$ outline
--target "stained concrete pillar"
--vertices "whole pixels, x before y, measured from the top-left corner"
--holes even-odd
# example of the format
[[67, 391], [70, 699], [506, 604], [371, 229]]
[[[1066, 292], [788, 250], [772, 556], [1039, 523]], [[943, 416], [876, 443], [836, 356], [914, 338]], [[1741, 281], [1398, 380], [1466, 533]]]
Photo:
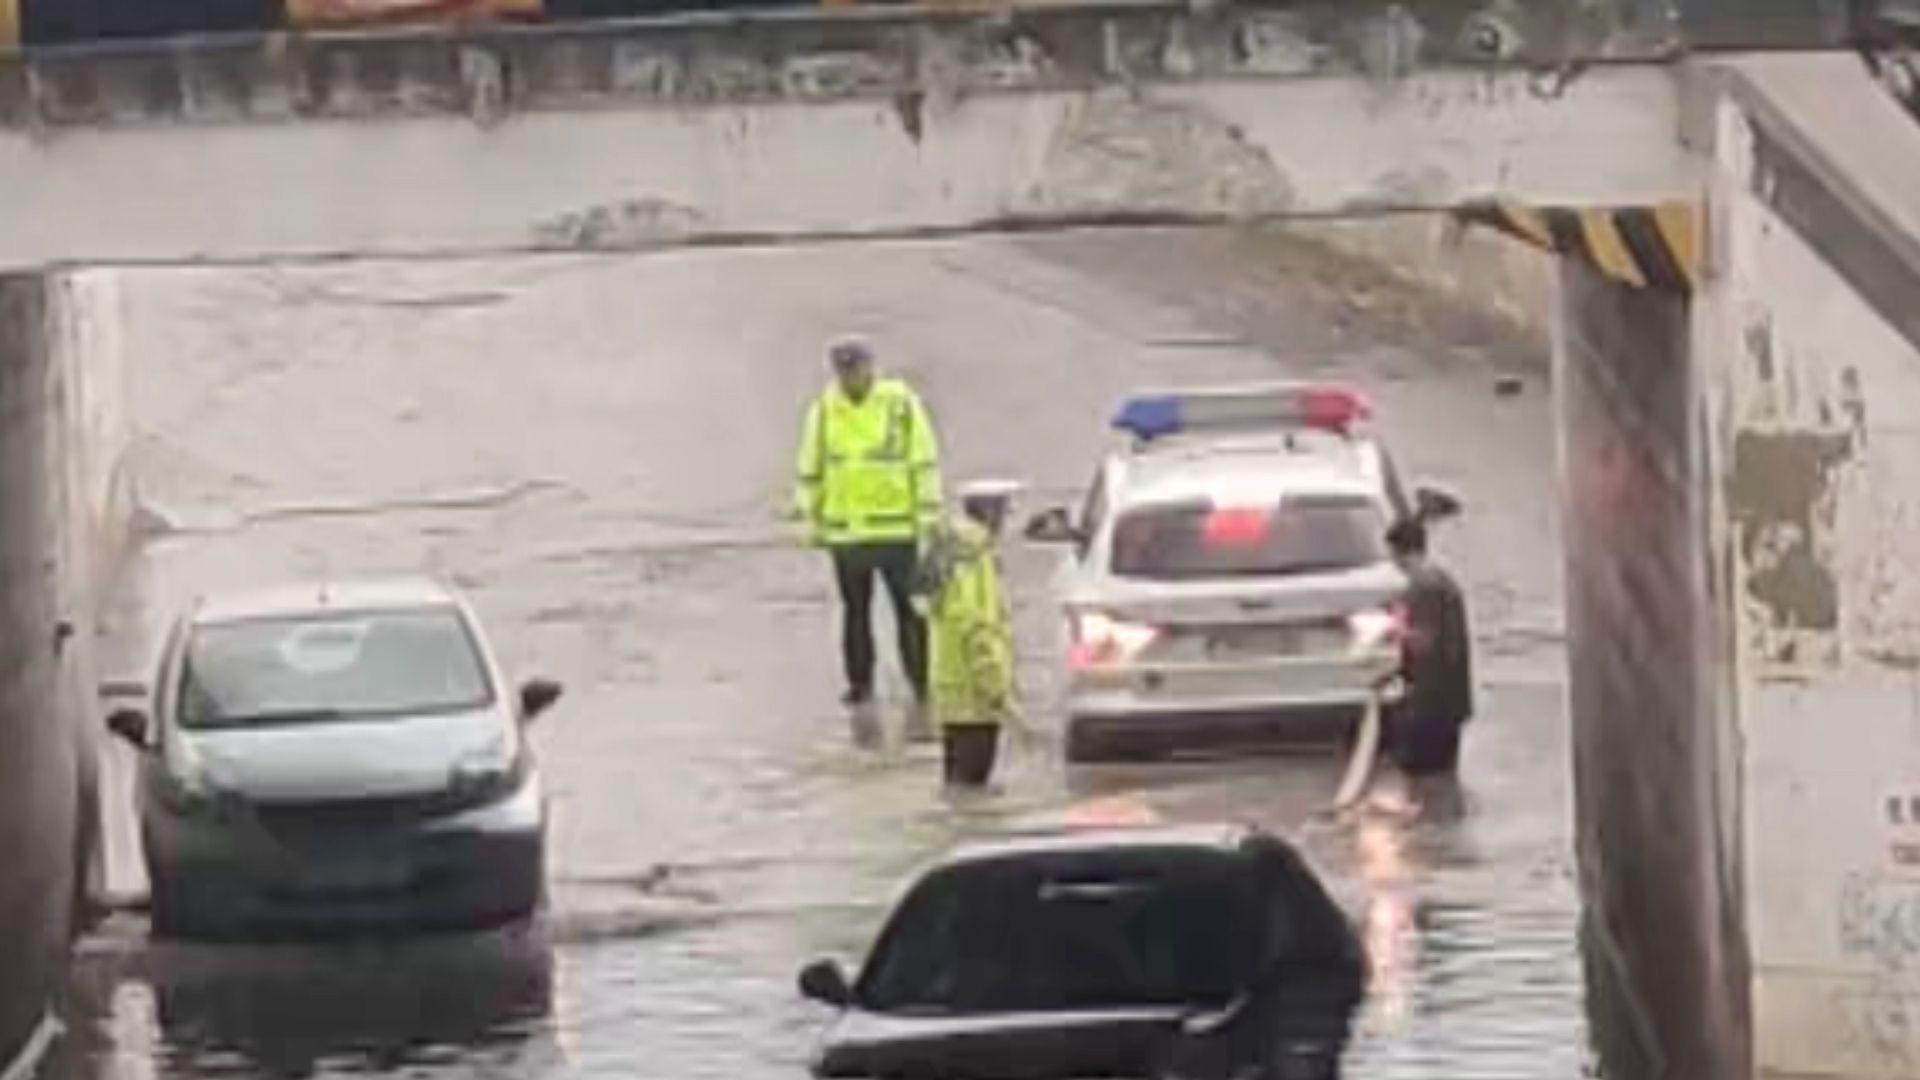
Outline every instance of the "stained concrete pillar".
[[1713, 147], [1711, 243], [1713, 271], [1695, 303], [1696, 351], [1705, 359], [1697, 386], [1714, 466], [1701, 494], [1711, 502], [1730, 686], [1722, 712], [1738, 735], [1738, 754], [1724, 773], [1739, 789], [1739, 845], [1752, 971], [1755, 1064], [1762, 1075], [1887, 1080], [1920, 1076], [1920, 421], [1920, 187], [1920, 128], [1854, 56], [1778, 56], [1723, 60], [1714, 65], [1720, 92], [1701, 124]]
[[115, 275], [105, 270], [0, 275], [0, 943], [0, 1077], [21, 1051], [35, 1049], [51, 997], [62, 977], [70, 938], [101, 881], [99, 764], [103, 745], [95, 661], [99, 611], [125, 549], [131, 501], [119, 468], [126, 430]]
[[1702, 456], [1696, 431], [1689, 303], [1683, 296], [1614, 284], [1583, 264], [1564, 262], [1555, 372], [1561, 426], [1571, 704], [1574, 723], [1577, 851], [1586, 906], [1581, 930], [1595, 1033], [1610, 1075], [1655, 1080], [1743, 1080], [1748, 1076], [1744, 962], [1736, 881], [1725, 871], [1729, 840], [1718, 827], [1718, 762], [1713, 715], [1715, 618], [1703, 557]]
[[63, 635], [62, 568], [59, 550], [61, 404], [53, 329], [57, 286], [49, 275], [0, 275], [0, 867], [0, 932], [7, 944], [0, 965], [0, 1070], [28, 1045], [41, 1022], [64, 966], [84, 845], [89, 755], [71, 712], [71, 636]]
[[1691, 297], [1623, 288], [1567, 263], [1556, 356], [1562, 435], [1578, 837], [1594, 1025], [1611, 1076], [1745, 1079], [1756, 1075], [1882, 1080], [1920, 1076], [1920, 421], [1920, 188], [1920, 129], [1849, 54], [1721, 58], [1701, 63], [1686, 137], [1706, 157], [1707, 263]]

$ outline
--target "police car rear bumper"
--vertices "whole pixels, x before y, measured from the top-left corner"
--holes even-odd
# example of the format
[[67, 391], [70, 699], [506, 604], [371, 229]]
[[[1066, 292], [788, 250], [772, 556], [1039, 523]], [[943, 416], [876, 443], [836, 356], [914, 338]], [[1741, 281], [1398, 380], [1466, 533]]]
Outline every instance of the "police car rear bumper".
[[1389, 705], [1401, 693], [1393, 678], [1400, 662], [1396, 652], [1383, 650], [1351, 656], [1292, 658], [1228, 665], [1207, 664], [1090, 668], [1072, 673], [1067, 694], [1067, 712], [1075, 718], [1156, 720], [1175, 725], [1195, 716], [1241, 715], [1264, 716], [1283, 721], [1290, 715], [1358, 714], [1378, 692]]

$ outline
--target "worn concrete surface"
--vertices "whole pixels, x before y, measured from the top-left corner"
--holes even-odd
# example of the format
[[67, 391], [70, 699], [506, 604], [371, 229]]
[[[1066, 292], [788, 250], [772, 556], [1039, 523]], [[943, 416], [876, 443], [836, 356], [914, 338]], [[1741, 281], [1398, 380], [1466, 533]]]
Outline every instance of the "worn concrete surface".
[[1580, 866], [1587, 904], [1582, 927], [1595, 1028], [1611, 1076], [1740, 1080], [1751, 1075], [1740, 883], [1725, 874], [1736, 840], [1720, 831], [1716, 790], [1735, 777], [1722, 775], [1711, 710], [1718, 659], [1697, 523], [1702, 518], [1693, 390], [1695, 375], [1688, 306], [1684, 298], [1614, 285], [1586, 267], [1565, 265], [1554, 369], [1561, 425], [1562, 501], [1565, 522], [1570, 671]]
[[62, 979], [76, 909], [75, 898], [92, 782], [89, 743], [76, 721], [87, 683], [90, 621], [76, 606], [75, 582], [84, 578], [88, 567], [75, 564], [67, 514], [70, 495], [62, 450], [81, 433], [69, 426], [67, 362], [62, 283], [53, 278], [0, 276], [0, 650], [0, 824], [0, 926], [4, 926], [4, 979], [0, 979], [0, 1070], [37, 1044], [50, 997]]
[[101, 48], [0, 60], [0, 182], [12, 194], [0, 216], [0, 266], [596, 249], [773, 238], [917, 234], [1082, 222], [1208, 221], [1440, 208], [1487, 197], [1569, 204], [1654, 202], [1691, 191], [1695, 168], [1678, 142], [1675, 81], [1661, 62], [1607, 64], [1558, 81], [1503, 55], [1464, 63], [1450, 46], [1464, 12], [1430, 30], [1408, 18], [1321, 17], [1309, 9], [1227, 8], [1202, 12], [1152, 1], [1003, 11], [795, 13], [470, 34], [203, 40], [165, 46]]
[[[173, 530], [152, 540], [129, 612], [152, 615], [196, 588], [298, 574], [428, 568], [471, 588], [516, 671], [557, 674], [571, 693], [538, 734], [556, 804], [554, 913], [533, 939], [455, 940], [392, 952], [148, 949], [136, 917], [119, 917], [84, 948], [72, 1003], [81, 1022], [54, 1076], [333, 1073], [435, 1075], [794, 1076], [820, 1016], [793, 995], [792, 973], [813, 954], [858, 952], [900, 876], [959, 836], [1007, 823], [1119, 806], [1179, 819], [1251, 817], [1301, 838], [1365, 928], [1378, 957], [1374, 998], [1353, 1062], [1355, 1077], [1577, 1077], [1584, 1059], [1571, 863], [1548, 397], [1535, 379], [1518, 398], [1492, 393], [1496, 372], [1538, 370], [1538, 360], [1487, 322], [1411, 299], [1389, 280], [1333, 270], [1275, 236], [1153, 231], [988, 241], [420, 266], [173, 273], [124, 285], [140, 360], [133, 370], [140, 489]], [[872, 332], [891, 364], [923, 386], [944, 432], [952, 475], [1017, 474], [1046, 498], [1072, 498], [1090, 473], [1106, 411], [1129, 386], [1294, 372], [1355, 379], [1377, 394], [1407, 469], [1460, 487], [1471, 510], [1439, 543], [1468, 583], [1481, 638], [1482, 713], [1469, 735], [1464, 816], [1411, 827], [1379, 813], [1343, 829], [1308, 822], [1339, 779], [1333, 760], [1067, 770], [1053, 751], [1057, 632], [1047, 590], [1053, 553], [1019, 546], [1008, 553], [1034, 741], [1014, 746], [1002, 789], [981, 803], [943, 802], [926, 747], [855, 748], [836, 706], [830, 585], [815, 555], [790, 547], [776, 522], [803, 400], [821, 383], [820, 343], [849, 326]]]
[[1893, 176], [1920, 151], [1920, 130], [1875, 86], [1808, 60], [1740, 65], [1741, 90], [1715, 116], [1722, 153], [1713, 191], [1725, 274], [1699, 303], [1695, 335], [1720, 358], [1703, 387], [1707, 445], [1721, 464], [1703, 494], [1716, 502], [1721, 529], [1715, 543], [1736, 693], [1747, 917], [1752, 941], [1757, 1062], [1786, 1076], [1911, 1077], [1920, 1067], [1920, 1037], [1913, 1022], [1920, 983], [1913, 961], [1920, 862], [1913, 795], [1920, 792], [1920, 730], [1914, 723], [1920, 636], [1914, 612], [1914, 424], [1920, 337], [1910, 299], [1920, 285], [1919, 203]]
[[1535, 346], [1539, 355], [1546, 358], [1560, 311], [1558, 300], [1558, 258], [1554, 254], [1489, 229], [1463, 228], [1451, 215], [1406, 214], [1364, 219], [1289, 222], [1285, 226], [1290, 233], [1381, 269], [1425, 291], [1436, 292], [1453, 303], [1498, 318]]

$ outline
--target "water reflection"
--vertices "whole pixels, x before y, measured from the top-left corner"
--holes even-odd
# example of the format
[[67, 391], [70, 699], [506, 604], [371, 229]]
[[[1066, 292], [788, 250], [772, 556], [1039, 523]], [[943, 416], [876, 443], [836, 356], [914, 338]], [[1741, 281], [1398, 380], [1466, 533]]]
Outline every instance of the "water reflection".
[[1404, 1029], [1411, 1016], [1411, 994], [1420, 953], [1413, 871], [1406, 854], [1405, 814], [1383, 814], [1371, 806], [1364, 809], [1354, 832], [1355, 869], [1366, 895], [1362, 932], [1370, 964], [1371, 1011], [1369, 1027], [1378, 1034], [1394, 1034]]
[[137, 969], [96, 977], [76, 1006], [98, 1012], [76, 1020], [76, 1037], [60, 1075], [100, 1080], [127, 1076], [126, 1061], [107, 1057], [83, 1035], [89, 1030], [153, 1031], [163, 1049], [139, 1074], [163, 1077], [268, 1077], [277, 1078], [431, 1072], [539, 1074], [557, 1053], [550, 1037], [555, 985], [553, 954], [542, 932], [518, 928], [484, 935], [316, 946], [220, 947], [156, 945], [144, 953]]

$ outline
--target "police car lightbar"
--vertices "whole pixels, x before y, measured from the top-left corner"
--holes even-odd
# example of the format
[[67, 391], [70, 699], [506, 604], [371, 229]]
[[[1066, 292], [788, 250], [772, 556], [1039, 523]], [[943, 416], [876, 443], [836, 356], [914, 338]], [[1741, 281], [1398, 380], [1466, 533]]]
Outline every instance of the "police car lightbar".
[[1113, 418], [1112, 426], [1144, 442], [1197, 431], [1300, 429], [1322, 430], [1347, 436], [1357, 424], [1371, 417], [1371, 407], [1364, 395], [1351, 388], [1332, 384], [1278, 383], [1235, 388], [1143, 394], [1125, 400]]

